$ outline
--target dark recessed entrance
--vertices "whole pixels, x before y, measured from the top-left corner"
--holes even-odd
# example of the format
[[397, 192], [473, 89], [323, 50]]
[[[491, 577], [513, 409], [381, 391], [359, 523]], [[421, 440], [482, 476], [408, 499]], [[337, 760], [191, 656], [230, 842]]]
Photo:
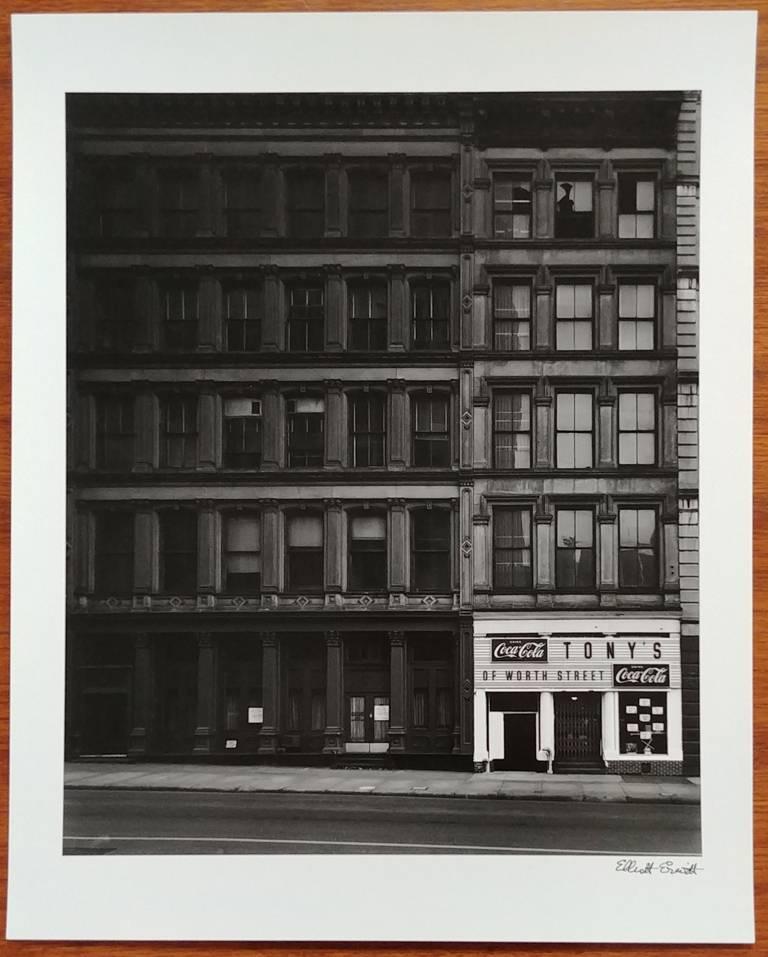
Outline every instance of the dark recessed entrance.
[[505, 713], [504, 718], [504, 759], [495, 761], [495, 770], [538, 770], [538, 764], [536, 757], [536, 713]]
[[554, 695], [555, 711], [555, 754], [554, 771], [572, 773], [583, 772], [588, 773], [604, 769], [600, 751], [601, 741], [601, 695], [597, 693], [559, 693]]

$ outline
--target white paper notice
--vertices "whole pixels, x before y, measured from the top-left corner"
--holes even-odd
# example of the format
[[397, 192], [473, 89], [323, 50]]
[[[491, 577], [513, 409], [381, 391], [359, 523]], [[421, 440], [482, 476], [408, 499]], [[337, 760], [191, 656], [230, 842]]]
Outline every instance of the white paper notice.
[[389, 721], [389, 716], [390, 710], [389, 705], [374, 705], [374, 721]]
[[248, 707], [248, 723], [256, 724], [263, 723], [263, 707]]

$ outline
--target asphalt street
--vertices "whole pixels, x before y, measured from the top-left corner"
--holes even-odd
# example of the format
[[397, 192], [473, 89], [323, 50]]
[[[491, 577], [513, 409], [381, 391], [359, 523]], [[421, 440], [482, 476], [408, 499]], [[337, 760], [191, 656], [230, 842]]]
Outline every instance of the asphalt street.
[[64, 804], [64, 852], [68, 854], [138, 854], [437, 853], [676, 854], [700, 854], [700, 809], [697, 805], [604, 803], [411, 797], [385, 797], [370, 795], [180, 792], [137, 790], [66, 790]]

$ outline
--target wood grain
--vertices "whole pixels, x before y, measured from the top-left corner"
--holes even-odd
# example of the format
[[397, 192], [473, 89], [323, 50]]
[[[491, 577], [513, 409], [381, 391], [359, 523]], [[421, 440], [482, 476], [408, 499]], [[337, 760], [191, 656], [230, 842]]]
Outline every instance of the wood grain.
[[[755, 714], [755, 884], [758, 944], [748, 947], [589, 945], [401, 945], [349, 944], [338, 945], [171, 943], [45, 943], [0, 941], [0, 954], [29, 956], [56, 955], [79, 957], [177, 957], [208, 954], [224, 957], [240, 954], [280, 957], [347, 957], [356, 954], [384, 957], [407, 954], [422, 957], [446, 957], [450, 955], [598, 955], [602, 957], [667, 954], [727, 957], [749, 953], [768, 954], [768, 866], [765, 843], [768, 826], [768, 700], [764, 687], [768, 654], [764, 641], [764, 621], [768, 608], [768, 546], [766, 540], [768, 476], [768, 317], [766, 313], [768, 257], [768, 39], [762, 18], [768, 14], [768, 0], [737, 2], [709, 0], [552, 0], [548, 2], [501, 0], [486, 2], [410, 2], [406, 0], [336, 0], [268, 0], [264, 2], [232, 2], [208, 0], [132, 0], [57, 0], [0, 0], [0, 131], [2, 135], [0, 163], [0, 405], [0, 613], [0, 820], [7, 822], [8, 796], [10, 456], [11, 238], [11, 97], [10, 14], [15, 13], [296, 11], [411, 10], [680, 10], [757, 9], [762, 17], [758, 37], [756, 133], [755, 392], [754, 424], [755, 486], [754, 610]], [[6, 895], [7, 823], [0, 831], [0, 911], [4, 919]]]

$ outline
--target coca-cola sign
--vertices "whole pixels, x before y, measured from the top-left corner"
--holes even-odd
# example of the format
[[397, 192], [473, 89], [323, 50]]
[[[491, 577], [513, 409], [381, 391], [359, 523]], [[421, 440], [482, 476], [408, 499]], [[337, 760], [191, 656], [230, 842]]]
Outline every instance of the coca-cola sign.
[[614, 685], [618, 687], [670, 687], [670, 670], [667, 664], [648, 664], [632, 663], [630, 664], [613, 664], [613, 671]]
[[548, 662], [548, 650], [547, 639], [513, 637], [515, 638], [507, 638], [491, 639], [491, 656], [493, 661], [527, 661]]

